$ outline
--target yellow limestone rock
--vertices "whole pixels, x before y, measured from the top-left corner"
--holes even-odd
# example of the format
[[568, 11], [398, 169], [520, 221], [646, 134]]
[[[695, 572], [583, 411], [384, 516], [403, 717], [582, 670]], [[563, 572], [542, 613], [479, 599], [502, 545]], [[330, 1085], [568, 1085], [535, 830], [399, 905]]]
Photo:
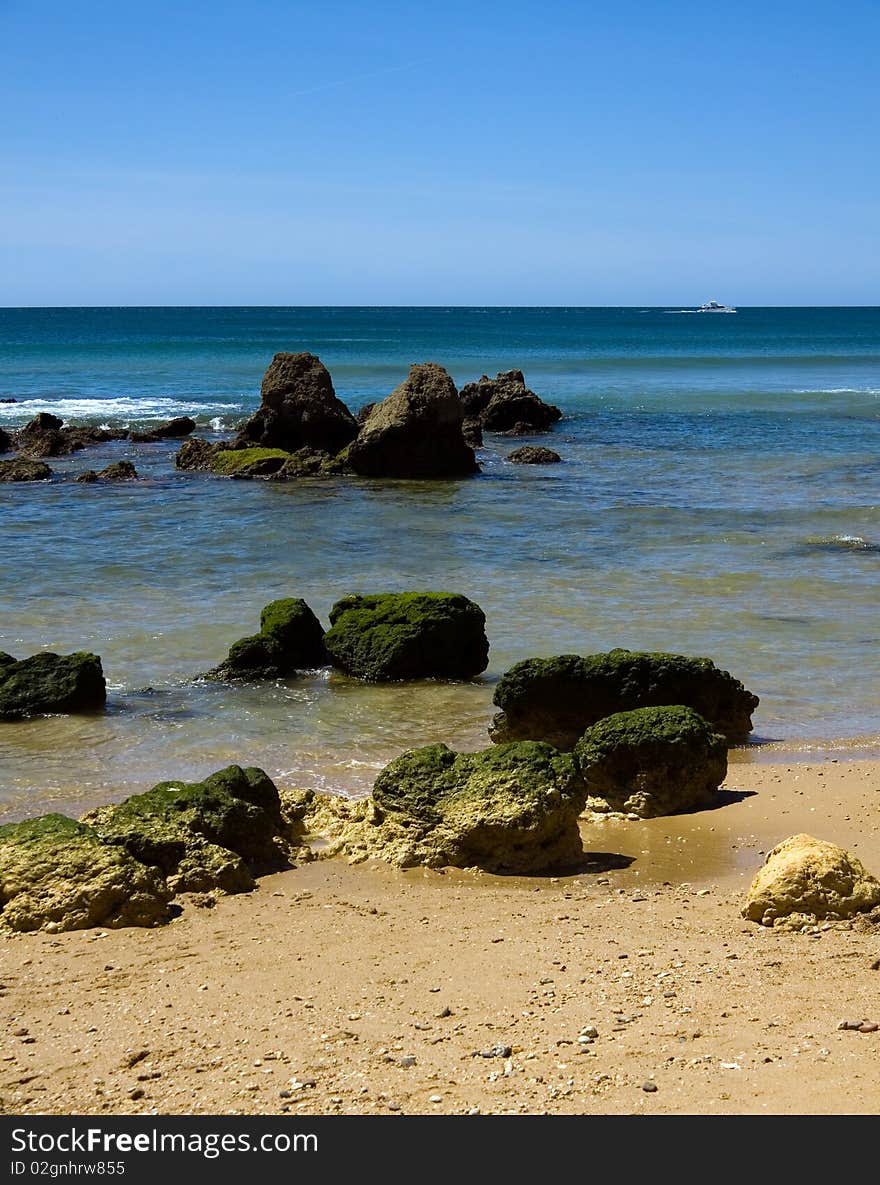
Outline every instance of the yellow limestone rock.
[[768, 853], [765, 863], [752, 882], [743, 912], [745, 918], [767, 925], [793, 927], [825, 920], [842, 920], [880, 905], [880, 881], [867, 872], [859, 860], [835, 844], [800, 833], [785, 840]]

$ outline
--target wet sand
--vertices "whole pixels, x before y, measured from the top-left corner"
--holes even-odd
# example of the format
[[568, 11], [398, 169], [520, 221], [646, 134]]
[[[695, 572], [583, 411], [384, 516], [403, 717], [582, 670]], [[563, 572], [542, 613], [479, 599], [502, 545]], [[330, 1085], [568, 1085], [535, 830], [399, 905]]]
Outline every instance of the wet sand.
[[263, 879], [254, 894], [222, 899], [211, 910], [187, 903], [180, 918], [160, 929], [0, 937], [0, 1111], [10, 1113], [290, 1113], [872, 1114], [880, 1110], [880, 1033], [840, 1031], [840, 1020], [880, 1020], [880, 935], [868, 921], [807, 934], [770, 931], [743, 920], [739, 912], [750, 880], [773, 844], [800, 830], [842, 844], [880, 875], [880, 764], [827, 752], [808, 764], [732, 763], [719, 807], [707, 812], [643, 822], [609, 821], [584, 826], [585, 866], [565, 877], [504, 878], [476, 872], [408, 870], [324, 860]]

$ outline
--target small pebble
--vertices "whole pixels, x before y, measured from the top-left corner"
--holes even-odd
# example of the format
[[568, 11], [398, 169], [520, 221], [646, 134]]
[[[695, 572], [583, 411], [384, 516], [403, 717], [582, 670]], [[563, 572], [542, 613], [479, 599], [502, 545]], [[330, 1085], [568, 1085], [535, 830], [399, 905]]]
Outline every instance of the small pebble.
[[874, 1022], [864, 1022], [858, 1026], [858, 1031], [861, 1033], [869, 1033], [876, 1032], [880, 1026]]
[[642, 1086], [642, 1089], [644, 1092], [651, 1093], [657, 1092], [658, 1088], [656, 1084], [650, 1081], [645, 1081]]
[[398, 1063], [401, 1067], [408, 1068], [416, 1065], [416, 1058], [410, 1055], [406, 1055], [398, 1059]]

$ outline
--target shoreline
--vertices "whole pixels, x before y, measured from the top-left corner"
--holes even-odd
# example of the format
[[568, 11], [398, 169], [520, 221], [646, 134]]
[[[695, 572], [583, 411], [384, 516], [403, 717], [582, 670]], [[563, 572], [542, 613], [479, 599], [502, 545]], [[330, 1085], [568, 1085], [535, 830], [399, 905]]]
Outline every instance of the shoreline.
[[400, 870], [372, 861], [354, 867], [332, 858], [262, 878], [253, 893], [221, 898], [211, 910], [187, 901], [181, 917], [160, 928], [3, 935], [1, 1109], [7, 1113], [246, 1114], [470, 1113], [715, 1114], [876, 1113], [875, 1067], [879, 1034], [840, 1031], [842, 1019], [880, 1020], [874, 1009], [880, 936], [867, 918], [799, 934], [765, 929], [739, 915], [748, 885], [770, 847], [800, 830], [840, 844], [880, 873], [880, 821], [875, 823], [880, 761], [732, 762], [718, 808], [634, 823], [619, 818], [583, 824], [585, 866], [569, 876], [506, 877], [471, 871]]

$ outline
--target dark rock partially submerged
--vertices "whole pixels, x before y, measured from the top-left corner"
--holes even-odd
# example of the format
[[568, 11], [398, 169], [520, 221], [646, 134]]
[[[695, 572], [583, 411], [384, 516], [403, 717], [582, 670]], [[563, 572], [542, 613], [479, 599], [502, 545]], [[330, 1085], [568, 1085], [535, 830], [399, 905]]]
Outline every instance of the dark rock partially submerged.
[[478, 605], [458, 593], [425, 593], [397, 593], [349, 596], [336, 603], [330, 611], [331, 628], [325, 636], [324, 643], [334, 666], [354, 676], [373, 681], [431, 678], [468, 679], [482, 672], [487, 667], [489, 645], [485, 631], [485, 615]]
[[93, 483], [101, 480], [115, 482], [121, 481], [138, 480], [138, 475], [134, 465], [130, 461], [125, 460], [109, 465], [99, 472], [88, 470], [76, 476], [75, 481], [81, 483]]
[[560, 455], [553, 450], [543, 447], [525, 446], [511, 452], [508, 456], [508, 461], [520, 464], [546, 464], [562, 462]]
[[461, 390], [460, 395], [466, 420], [477, 422], [483, 430], [495, 433], [509, 433], [522, 434], [546, 431], [563, 416], [560, 409], [545, 402], [526, 386], [523, 374], [519, 369], [498, 373], [493, 380], [484, 375], [475, 383], [466, 384]]
[[132, 442], [141, 443], [153, 443], [171, 439], [178, 439], [189, 435], [196, 429], [196, 421], [187, 416], [180, 416], [158, 425], [149, 431], [141, 432], [131, 432], [128, 437]]
[[412, 365], [408, 377], [387, 398], [373, 407], [348, 450], [345, 458], [352, 469], [362, 476], [417, 479], [467, 476], [479, 471], [473, 449], [465, 442], [462, 430], [463, 416], [462, 406], [452, 379], [442, 367], [433, 363]]
[[231, 449], [229, 442], [215, 442], [206, 440], [202, 438], [193, 438], [185, 441], [175, 456], [175, 465], [177, 469], [196, 471], [211, 471], [215, 459], [220, 452]]
[[694, 709], [732, 744], [745, 742], [752, 728], [751, 716], [760, 701], [729, 673], [716, 667], [712, 660], [673, 654], [619, 650], [586, 656], [570, 655], [521, 661], [501, 677], [492, 700], [500, 710], [489, 732], [496, 743], [518, 739], [541, 739], [570, 750], [588, 727], [611, 714], [643, 707], [680, 704]]
[[727, 741], [708, 722], [690, 708], [678, 705], [641, 708], [605, 717], [589, 728], [575, 746], [574, 753], [588, 796], [603, 800], [610, 809], [646, 817], [665, 815], [712, 805], [727, 772]]
[[14, 441], [16, 447], [23, 455], [34, 458], [65, 456], [93, 445], [127, 438], [129, 434], [127, 430], [104, 429], [91, 426], [65, 426], [60, 418], [49, 413], [39, 413], [35, 418], [16, 433]]
[[0, 429], [0, 453], [4, 453], [12, 450], [13, 444], [12, 438], [8, 432], [1, 428]]
[[7, 654], [0, 654], [0, 720], [12, 720], [34, 715], [56, 713], [66, 714], [93, 711], [102, 708], [106, 701], [106, 687], [100, 658], [91, 652], [78, 652], [68, 655], [60, 655], [50, 652], [42, 652], [20, 661]]
[[334, 455], [347, 446], [357, 435], [357, 423], [348, 408], [336, 396], [330, 375], [318, 357], [307, 352], [297, 353], [276, 353], [261, 382], [261, 406], [241, 429], [237, 442], [239, 448], [254, 445], [293, 452], [304, 447], [315, 449]]
[[21, 457], [17, 457], [12, 459], [0, 462], [0, 482], [19, 482], [47, 480], [53, 476], [53, 471], [48, 465], [41, 461], [31, 460]]
[[259, 680], [289, 677], [297, 672], [323, 666], [327, 661], [327, 654], [324, 644], [324, 631], [318, 619], [304, 600], [297, 598], [282, 598], [269, 603], [261, 611], [261, 629], [259, 634], [243, 638], [233, 644], [225, 661], [210, 673], [210, 678], [233, 680]]

